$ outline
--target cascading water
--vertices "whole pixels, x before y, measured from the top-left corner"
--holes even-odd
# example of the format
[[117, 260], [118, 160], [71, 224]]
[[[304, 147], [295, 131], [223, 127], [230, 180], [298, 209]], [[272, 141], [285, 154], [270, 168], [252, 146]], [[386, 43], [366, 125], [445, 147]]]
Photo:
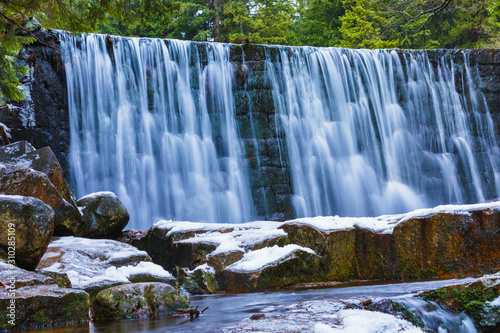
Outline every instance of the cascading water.
[[[348, 216], [371, 216], [390, 213], [398, 213], [440, 204], [479, 202], [498, 197], [500, 156], [491, 118], [483, 96], [475, 89], [472, 72], [466, 53], [463, 73], [456, 73], [455, 63], [442, 57], [436, 69], [432, 66], [425, 52], [403, 53], [403, 63], [397, 51], [381, 50], [351, 50], [331, 48], [276, 48], [267, 48], [267, 73], [272, 86], [275, 107], [285, 131], [294, 193], [294, 207], [296, 216], [337, 215]], [[455, 83], [458, 78], [468, 90], [459, 94]]]
[[[295, 213], [297, 217], [322, 215], [367, 216], [405, 212], [413, 209], [451, 203], [475, 203], [497, 198], [500, 193], [500, 155], [493, 123], [484, 98], [476, 89], [473, 69], [469, 66], [467, 52], [463, 53], [464, 64], [457, 65], [446, 55], [432, 65], [426, 52], [408, 52], [384, 50], [353, 50], [330, 48], [266, 47], [266, 73], [272, 88], [275, 110], [284, 131], [287, 155], [278, 158], [290, 168]], [[131, 212], [131, 228], [147, 228], [159, 218], [182, 220], [220, 222], [243, 222], [255, 217], [244, 150], [238, 135], [233, 94], [233, 72], [236, 67], [229, 60], [230, 45], [204, 44], [171, 40], [127, 38], [92, 35], [77, 37], [61, 35], [61, 43], [66, 69], [71, 128], [70, 159], [72, 182], [79, 196], [101, 190], [114, 191]], [[249, 103], [250, 125], [254, 134], [252, 103], [260, 103], [255, 99]], [[257, 174], [261, 175], [260, 160], [257, 154]], [[255, 151], [259, 151], [258, 140], [254, 137]]]
[[66, 69], [71, 128], [70, 160], [72, 181], [79, 196], [101, 190], [113, 190], [130, 211], [132, 228], [148, 228], [159, 218], [182, 220], [220, 222], [242, 222], [251, 219], [253, 206], [249, 188], [243, 149], [237, 135], [232, 92], [233, 67], [229, 60], [229, 47], [222, 44], [201, 44], [172, 40], [108, 37], [101, 35], [85, 35], [78, 37], [61, 35], [61, 46]]
[[435, 302], [430, 301], [426, 301], [416, 297], [407, 297], [396, 300], [396, 301], [404, 306], [409, 311], [419, 318], [425, 329], [430, 332], [445, 333], [476, 333], [477, 331], [471, 318], [464, 313], [453, 313], [445, 309]]

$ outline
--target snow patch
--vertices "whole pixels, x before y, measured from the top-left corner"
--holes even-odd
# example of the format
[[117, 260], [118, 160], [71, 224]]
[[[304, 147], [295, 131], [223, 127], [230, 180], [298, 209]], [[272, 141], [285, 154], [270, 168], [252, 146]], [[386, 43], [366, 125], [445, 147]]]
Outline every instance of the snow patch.
[[269, 239], [287, 235], [285, 231], [278, 228], [284, 223], [280, 222], [260, 221], [237, 224], [198, 223], [191, 222], [159, 221], [153, 226], [162, 229], [168, 229], [167, 236], [178, 233], [196, 232], [195, 236], [178, 241], [182, 243], [200, 243], [213, 244], [218, 247], [207, 256], [213, 256], [218, 254], [239, 251], [245, 252], [254, 245]]
[[94, 199], [103, 196], [116, 196], [114, 192], [106, 191], [99, 191], [101, 192], [97, 192], [86, 195], [80, 198], [79, 200], [86, 199]]
[[422, 218], [441, 213], [469, 215], [474, 211], [488, 209], [500, 209], [500, 201], [495, 202], [464, 205], [443, 205], [432, 208], [418, 209], [408, 213], [391, 215], [384, 215], [376, 217], [349, 217], [329, 216], [323, 217], [321, 216], [309, 218], [301, 218], [285, 222], [286, 224], [307, 225], [323, 232], [330, 233], [335, 231], [352, 229], [358, 227], [368, 229], [378, 233], [384, 233], [388, 234], [392, 233], [396, 225], [414, 218]]
[[341, 320], [341, 325], [333, 324], [328, 325], [323, 323], [316, 323], [314, 327], [314, 333], [332, 333], [336, 332], [353, 333], [382, 333], [397, 332], [422, 333], [423, 331], [409, 322], [384, 313], [361, 310], [348, 309], [346, 310], [342, 310], [337, 313], [337, 317]]
[[316, 253], [311, 249], [294, 244], [289, 244], [284, 247], [280, 247], [276, 245], [272, 247], [268, 247], [261, 249], [245, 253], [241, 260], [226, 267], [226, 270], [236, 272], [252, 272], [264, 269], [265, 268], [271, 266], [276, 263], [285, 261], [292, 258], [295, 252], [301, 250], [312, 254]]
[[216, 273], [214, 268], [210, 266], [206, 263], [205, 264], [198, 266], [193, 270], [192, 271], [188, 271], [189, 274], [191, 274], [198, 270], [201, 270], [205, 272], [210, 274], [214, 274]]
[[42, 259], [39, 268], [43, 271], [47, 271], [59, 273], [66, 273], [72, 284], [73, 288], [84, 289], [97, 284], [107, 284], [119, 282], [128, 283], [131, 277], [137, 275], [146, 275], [161, 279], [168, 279], [173, 276], [160, 266], [149, 261], [149, 257], [145, 251], [140, 251], [131, 245], [111, 240], [101, 240], [72, 237], [60, 237], [52, 241]]

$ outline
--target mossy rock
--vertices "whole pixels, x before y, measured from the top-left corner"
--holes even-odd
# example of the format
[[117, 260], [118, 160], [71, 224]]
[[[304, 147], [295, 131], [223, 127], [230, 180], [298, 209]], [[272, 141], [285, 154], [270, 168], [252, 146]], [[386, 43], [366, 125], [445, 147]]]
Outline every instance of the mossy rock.
[[500, 277], [484, 277], [479, 280], [471, 283], [466, 283], [448, 286], [443, 287], [435, 290], [422, 293], [419, 296], [425, 300], [434, 301], [456, 312], [463, 312], [470, 316], [474, 321], [476, 328], [482, 331], [488, 331], [492, 329], [500, 328], [500, 306], [491, 306], [490, 302], [500, 296]]
[[32, 197], [39, 199], [48, 205], [54, 210], [55, 216], [54, 218], [55, 232], [59, 230], [64, 233], [69, 233], [80, 226], [82, 221], [80, 213], [77, 208], [68, 203], [60, 194], [56, 187], [52, 183], [46, 174], [32, 169], [16, 165], [0, 163], [0, 194], [25, 196]]
[[83, 214], [83, 225], [81, 229], [75, 231], [76, 236], [91, 238], [99, 238], [112, 239], [118, 237], [126, 226], [130, 218], [128, 211], [114, 193], [110, 192], [98, 192], [80, 198], [77, 202], [78, 207], [80, 207]]
[[95, 319], [117, 319], [140, 318], [155, 316], [163, 314], [173, 314], [176, 309], [188, 307], [188, 303], [183, 297], [179, 295], [175, 288], [165, 283], [153, 282], [148, 283], [138, 283], [122, 285], [106, 289], [98, 293], [92, 306]]
[[54, 230], [54, 212], [51, 207], [40, 200], [32, 197], [11, 196], [7, 195], [0, 195], [0, 258], [7, 260], [13, 259], [13, 262], [8, 262], [28, 270], [34, 270], [40, 261], [49, 243]]
[[236, 263], [232, 266], [228, 267], [223, 271], [216, 273], [216, 277], [221, 290], [232, 292], [249, 292], [279, 289], [306, 282], [317, 281], [323, 280], [318, 271], [320, 263], [320, 257], [316, 255], [301, 249], [298, 249], [291, 252], [274, 262], [257, 269], [243, 270], [235, 268]]
[[21, 329], [28, 329], [34, 327], [42, 327], [87, 321], [89, 312], [89, 295], [85, 292], [81, 290], [61, 288], [55, 285], [37, 285], [16, 289], [14, 297], [6, 293], [0, 293], [0, 309], [8, 309], [12, 299], [15, 300], [15, 320], [12, 322], [10, 317], [4, 315], [0, 316], [0, 329], [9, 329], [14, 328]]
[[500, 255], [498, 248], [500, 241], [500, 215], [498, 209], [483, 209], [469, 212], [457, 213], [439, 213], [426, 217], [410, 219], [396, 226], [393, 233], [397, 260], [397, 276], [401, 278], [453, 278], [474, 275], [481, 275], [494, 273], [500, 269]]

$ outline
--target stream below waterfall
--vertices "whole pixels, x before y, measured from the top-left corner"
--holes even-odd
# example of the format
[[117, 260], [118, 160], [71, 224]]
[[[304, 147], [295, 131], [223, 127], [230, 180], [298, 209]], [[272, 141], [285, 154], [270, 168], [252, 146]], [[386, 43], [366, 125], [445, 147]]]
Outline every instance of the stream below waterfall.
[[[351, 284], [333, 288], [298, 290], [241, 294], [227, 294], [196, 296], [191, 296], [191, 306], [201, 309], [209, 307], [199, 318], [192, 320], [188, 318], [172, 318], [165, 316], [150, 319], [132, 320], [102, 321], [86, 324], [40, 329], [35, 332], [70, 333], [88, 332], [94, 333], [171, 332], [242, 332], [255, 331], [251, 327], [245, 330], [245, 325], [255, 322], [248, 319], [255, 313], [264, 313], [268, 319], [278, 318], [272, 322], [260, 321], [268, 329], [261, 332], [313, 332], [317, 333], [328, 332], [367, 332], [363, 325], [370, 327], [370, 332], [420, 332], [415, 328], [393, 325], [393, 321], [400, 325], [402, 321], [392, 316], [377, 312], [361, 310], [343, 310], [354, 312], [358, 317], [354, 318], [361, 326], [351, 327], [345, 318], [344, 329], [340, 328], [335, 329], [326, 325], [325, 317], [317, 319], [318, 307], [327, 312], [329, 317], [333, 318], [331, 312], [335, 311], [333, 304], [338, 304], [340, 300], [351, 300], [359, 298], [383, 298], [396, 299], [401, 303], [406, 305], [408, 309], [420, 312], [427, 329], [433, 332], [445, 333], [466, 332], [476, 332], [470, 318], [463, 314], [451, 313], [435, 305], [411, 296], [416, 292], [435, 289], [445, 285], [474, 281], [473, 277], [468, 279], [439, 280], [386, 284], [369, 284], [365, 283], [358, 285]], [[378, 331], [375, 326], [382, 321], [386, 321]], [[379, 316], [373, 323], [372, 315]], [[307, 315], [298, 317], [297, 313]]]

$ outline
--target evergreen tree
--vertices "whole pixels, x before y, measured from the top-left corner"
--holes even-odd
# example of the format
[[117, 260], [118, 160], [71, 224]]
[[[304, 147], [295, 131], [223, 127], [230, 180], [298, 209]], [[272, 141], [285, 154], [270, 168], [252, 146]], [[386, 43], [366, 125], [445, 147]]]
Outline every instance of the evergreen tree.
[[392, 48], [396, 46], [397, 42], [393, 40], [383, 40], [381, 37], [381, 30], [384, 19], [376, 13], [377, 8], [375, 0], [343, 0], [342, 2], [345, 9], [345, 15], [340, 18], [341, 26], [340, 30], [341, 36], [340, 46], [351, 48]]
[[[148, 22], [167, 22], [178, 5], [170, 0], [33, 0], [0, 0], [0, 62], [0, 98], [19, 100], [25, 96], [15, 87], [20, 83], [15, 76], [26, 70], [16, 64], [12, 57], [16, 55], [23, 44], [32, 43], [37, 37], [24, 30], [24, 24], [33, 16], [37, 17], [45, 28], [54, 28], [72, 31], [83, 31], [88, 32], [95, 31], [99, 23], [107, 23], [110, 18], [114, 18], [122, 24], [129, 27], [144, 25]], [[19, 36], [24, 32], [26, 36]]]
[[340, 34], [339, 30], [341, 26], [340, 18], [344, 15], [344, 9], [340, 0], [309, 0], [302, 3], [299, 12], [299, 19], [295, 28], [297, 36], [301, 45], [320, 46], [324, 47], [337, 45], [340, 40]]

